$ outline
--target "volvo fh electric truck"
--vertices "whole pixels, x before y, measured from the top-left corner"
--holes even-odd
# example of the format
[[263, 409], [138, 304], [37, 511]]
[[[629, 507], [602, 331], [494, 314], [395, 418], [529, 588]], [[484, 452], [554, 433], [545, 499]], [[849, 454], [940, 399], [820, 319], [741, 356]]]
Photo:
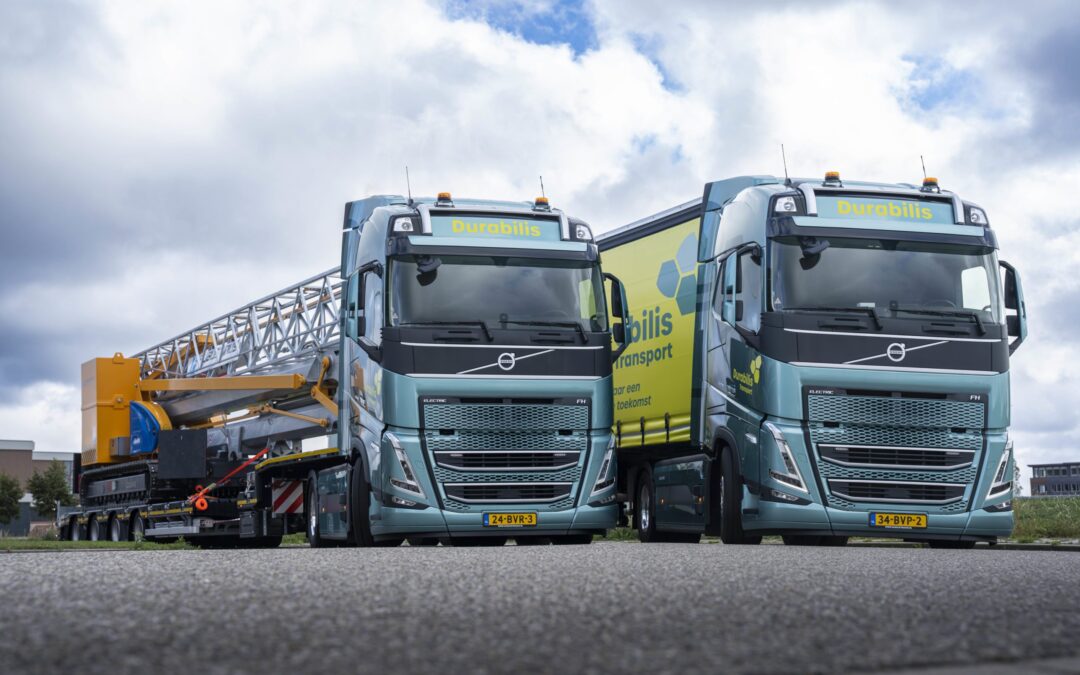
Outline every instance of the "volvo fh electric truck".
[[[172, 539], [181, 535], [202, 546], [275, 545], [286, 531], [305, 530], [312, 545], [379, 545], [452, 543], [584, 543], [615, 525], [617, 514], [612, 426], [611, 363], [624, 339], [621, 323], [610, 324], [598, 254], [588, 226], [538, 199], [534, 202], [454, 201], [445, 193], [432, 200], [378, 195], [346, 205], [340, 267], [267, 296], [126, 359], [121, 354], [83, 365], [83, 471], [78, 508], [61, 510], [57, 521], [67, 537]], [[626, 315], [621, 284], [611, 276], [614, 317]], [[302, 440], [326, 436], [329, 447], [303, 450]]]
[[758, 543], [763, 535], [781, 535], [788, 544], [843, 545], [850, 536], [893, 537], [929, 542], [934, 547], [967, 547], [1011, 534], [1013, 458], [1009, 433], [1009, 358], [1027, 334], [1024, 301], [1017, 270], [998, 258], [997, 241], [985, 210], [927, 179], [921, 185], [850, 182], [831, 172], [822, 180], [788, 180], [765, 176], [738, 177], [707, 184], [701, 198], [604, 234], [598, 241], [607, 269], [623, 277], [637, 308], [627, 322], [628, 349], [615, 363], [615, 412], [620, 491], [633, 506], [633, 520], [642, 540], [696, 540], [704, 533], [720, 535], [725, 543]]

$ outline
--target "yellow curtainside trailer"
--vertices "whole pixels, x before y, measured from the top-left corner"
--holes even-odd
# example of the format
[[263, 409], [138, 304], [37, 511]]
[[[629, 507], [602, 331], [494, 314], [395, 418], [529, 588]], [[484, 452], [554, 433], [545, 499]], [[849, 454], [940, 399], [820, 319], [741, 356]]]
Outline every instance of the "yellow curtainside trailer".
[[697, 297], [697, 256], [699, 217], [684, 217], [664, 228], [604, 252], [604, 265], [624, 282], [636, 310], [626, 323], [629, 346], [616, 362], [614, 372], [614, 416], [619, 445], [622, 449], [690, 441], [695, 304]]

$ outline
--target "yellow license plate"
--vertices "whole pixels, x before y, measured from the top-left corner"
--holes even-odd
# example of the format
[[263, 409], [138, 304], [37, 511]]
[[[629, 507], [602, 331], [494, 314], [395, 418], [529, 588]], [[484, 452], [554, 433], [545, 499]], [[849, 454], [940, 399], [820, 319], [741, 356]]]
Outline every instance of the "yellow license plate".
[[876, 527], [891, 528], [924, 529], [927, 527], [927, 514], [879, 513], [871, 513], [869, 517], [869, 525]]
[[529, 527], [536, 526], [537, 522], [537, 514], [534, 512], [530, 513], [483, 513], [483, 525], [486, 527]]

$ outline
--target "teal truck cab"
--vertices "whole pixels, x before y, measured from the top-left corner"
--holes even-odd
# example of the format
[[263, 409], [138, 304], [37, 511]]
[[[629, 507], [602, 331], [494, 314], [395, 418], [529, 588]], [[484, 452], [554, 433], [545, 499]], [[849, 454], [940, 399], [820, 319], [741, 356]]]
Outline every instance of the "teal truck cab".
[[[308, 535], [313, 544], [348, 540], [363, 544], [430, 544], [440, 540], [463, 544], [536, 543], [586, 543], [615, 525], [617, 514], [612, 427], [612, 359], [623, 336], [622, 323], [610, 324], [599, 257], [589, 226], [537, 199], [535, 203], [456, 200], [443, 192], [436, 200], [379, 196], [349, 203], [345, 210], [341, 273], [344, 282], [343, 333], [338, 357], [339, 445], [347, 461], [311, 472]], [[611, 276], [614, 317], [626, 315], [621, 284]]]
[[[638, 358], [635, 342], [615, 371], [620, 492], [633, 502], [635, 523], [643, 540], [684, 539], [715, 532], [727, 543], [758, 543], [765, 534], [782, 535], [787, 544], [843, 545], [850, 536], [897, 537], [944, 547], [964, 547], [1010, 535], [1013, 525], [1013, 445], [1010, 439], [1009, 358], [1027, 334], [1024, 301], [1017, 270], [997, 257], [997, 241], [984, 209], [940, 188], [930, 177], [921, 185], [850, 182], [831, 172], [822, 180], [745, 176], [707, 184], [702, 198], [605, 234], [598, 241], [608, 269], [622, 275], [636, 300], [652, 284], [681, 305], [666, 312], [658, 295], [666, 351], [652, 359]], [[633, 272], [650, 240], [668, 243], [672, 280], [650, 271], [637, 280]], [[621, 398], [624, 391], [656, 393], [639, 403]], [[654, 361], [670, 362], [666, 373]]]

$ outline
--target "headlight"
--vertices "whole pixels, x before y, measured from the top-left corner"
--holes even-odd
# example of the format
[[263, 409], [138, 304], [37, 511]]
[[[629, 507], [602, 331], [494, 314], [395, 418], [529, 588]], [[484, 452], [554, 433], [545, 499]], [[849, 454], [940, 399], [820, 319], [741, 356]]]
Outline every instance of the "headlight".
[[391, 476], [390, 483], [397, 488], [414, 493], [422, 497], [426, 496], [417, 479], [407, 455], [404, 450], [398, 438], [393, 433], [387, 433], [383, 436], [390, 444], [394, 451], [396, 458], [404, 476], [404, 480]]
[[[591, 492], [590, 499], [596, 498], [600, 494], [610, 489], [614, 486], [616, 477], [616, 463], [614, 457], [615, 438], [612, 437], [602, 460], [600, 468], [598, 472], [597, 477]], [[611, 498], [603, 501], [609, 501], [615, 499], [613, 494]]]
[[996, 470], [990, 487], [988, 491], [986, 499], [989, 500], [1011, 492], [1012, 488], [1012, 476], [1008, 474], [1008, 469], [1013, 453], [1013, 442], [1010, 438], [1007, 442]]
[[806, 486], [789, 445], [781, 430], [775, 425], [766, 421], [762, 426], [771, 433], [783, 462], [785, 470], [784, 472], [778, 471], [770, 467], [769, 474], [775, 480], [787, 486], [808, 494]]

